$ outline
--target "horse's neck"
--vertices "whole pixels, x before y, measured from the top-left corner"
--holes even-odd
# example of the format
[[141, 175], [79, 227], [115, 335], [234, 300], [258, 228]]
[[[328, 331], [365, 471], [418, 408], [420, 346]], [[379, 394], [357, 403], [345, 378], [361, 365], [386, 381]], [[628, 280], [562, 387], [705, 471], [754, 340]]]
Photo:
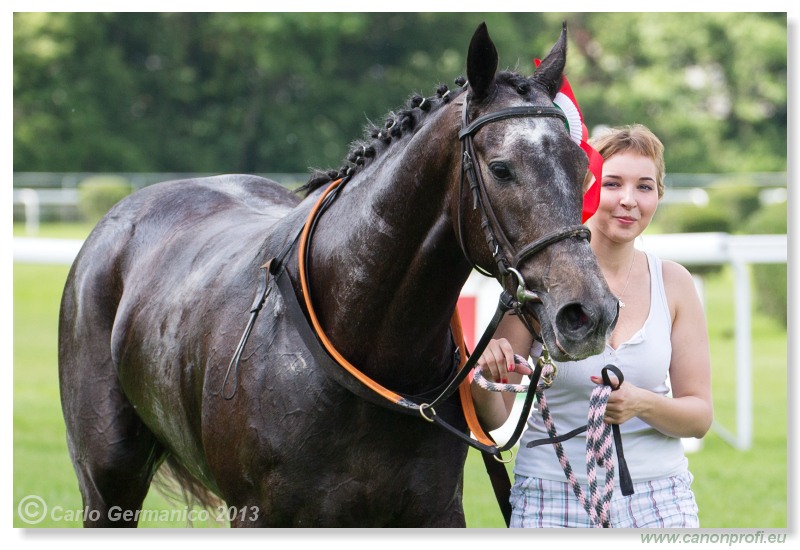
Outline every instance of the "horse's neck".
[[[314, 271], [326, 278], [316, 281], [314, 298], [322, 323], [331, 339], [352, 363], [394, 387], [402, 386], [408, 391], [429, 387], [436, 377], [435, 370], [446, 371], [452, 355], [448, 326], [460, 290], [470, 271], [456, 240], [449, 211], [450, 193], [449, 184], [458, 168], [459, 151], [435, 151], [433, 147], [417, 146], [413, 141], [404, 151], [409, 158], [389, 157], [349, 183], [352, 187], [337, 200], [323, 219], [314, 246]], [[419, 142], [425, 136], [415, 136]], [[388, 171], [390, 177], [380, 176]]]

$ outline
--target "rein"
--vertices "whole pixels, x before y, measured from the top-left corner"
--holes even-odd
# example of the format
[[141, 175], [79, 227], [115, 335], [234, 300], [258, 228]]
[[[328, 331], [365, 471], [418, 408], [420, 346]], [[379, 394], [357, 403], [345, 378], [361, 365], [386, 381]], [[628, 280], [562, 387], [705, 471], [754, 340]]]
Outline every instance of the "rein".
[[[511, 449], [519, 439], [532, 404], [533, 392], [528, 396], [513, 436], [505, 445], [498, 447], [490, 436], [481, 427], [472, 404], [469, 375], [475, 369], [478, 359], [489, 343], [505, 313], [519, 305], [508, 291], [502, 291], [494, 316], [468, 359], [457, 311], [451, 322], [451, 330], [456, 346], [454, 357], [456, 371], [444, 388], [432, 399], [424, 401], [417, 396], [407, 396], [391, 391], [367, 376], [340, 354], [327, 336], [318, 319], [312, 302], [308, 280], [307, 251], [317, 221], [348, 179], [334, 181], [323, 193], [312, 208], [302, 229], [284, 248], [282, 252], [262, 266], [264, 273], [251, 310], [251, 316], [228, 368], [223, 383], [223, 399], [232, 399], [238, 387], [238, 372], [241, 355], [259, 312], [272, 288], [269, 281], [271, 276], [283, 298], [289, 315], [304, 343], [315, 359], [332, 378], [359, 397], [398, 412], [420, 416], [429, 422], [434, 423], [460, 438], [471, 446], [494, 457], [497, 461], [510, 462], [502, 459], [502, 453]], [[454, 395], [459, 392], [468, 426], [474, 438], [470, 437], [448, 423], [436, 412], [436, 408]], [[290, 278], [286, 273], [285, 257], [299, 238], [298, 259], [300, 285], [307, 315], [300, 306]], [[532, 375], [532, 382], [535, 386], [545, 365], [545, 361], [539, 361]], [[233, 372], [233, 392], [224, 393]]]

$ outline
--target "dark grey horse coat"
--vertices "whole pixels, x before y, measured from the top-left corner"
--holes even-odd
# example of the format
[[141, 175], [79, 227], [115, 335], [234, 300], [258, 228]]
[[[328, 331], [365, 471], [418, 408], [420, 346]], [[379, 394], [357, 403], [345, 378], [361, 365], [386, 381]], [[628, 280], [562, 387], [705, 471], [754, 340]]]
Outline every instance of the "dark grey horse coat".
[[[108, 509], [139, 510], [157, 468], [167, 459], [182, 479], [240, 511], [230, 522], [235, 526], [464, 526], [461, 494], [466, 444], [421, 419], [395, 413], [356, 397], [319, 369], [287, 316], [283, 297], [271, 287], [233, 378], [233, 398], [223, 398], [224, 376], [248, 318], [263, 264], [292, 242], [320, 191], [313, 184], [305, 201], [271, 181], [251, 176], [233, 175], [156, 184], [136, 193], [113, 208], [90, 235], [71, 270], [63, 296], [60, 319], [59, 372], [69, 448], [86, 507], [99, 512], [86, 525], [136, 524], [108, 519]], [[496, 72], [497, 56], [484, 25], [474, 35], [468, 58], [469, 90], [428, 100], [435, 104], [429, 113], [414, 105], [407, 110], [399, 136], [378, 135], [338, 198], [320, 217], [308, 259], [312, 297], [322, 325], [341, 353], [371, 377], [395, 391], [416, 394], [443, 384], [451, 371], [454, 350], [448, 322], [470, 268], [457, 236], [462, 223], [465, 250], [478, 264], [495, 271], [470, 194], [460, 189], [460, 116], [465, 101], [474, 117], [513, 105], [550, 104], [560, 84], [566, 45], [564, 34], [532, 78]], [[556, 119], [515, 119], [486, 126], [475, 136], [476, 159], [509, 240], [522, 246], [551, 231], [580, 221], [581, 187], [587, 160]], [[542, 291], [543, 303], [532, 308], [553, 355], [585, 356], [601, 348], [615, 314], [614, 304], [586, 241], [560, 241], [524, 264], [524, 277]], [[438, 413], [466, 431], [456, 397]], [[298, 293], [296, 248], [292, 248], [285, 267]], [[579, 317], [559, 315], [567, 307], [581, 312]], [[465, 217], [456, 220], [460, 204]]]

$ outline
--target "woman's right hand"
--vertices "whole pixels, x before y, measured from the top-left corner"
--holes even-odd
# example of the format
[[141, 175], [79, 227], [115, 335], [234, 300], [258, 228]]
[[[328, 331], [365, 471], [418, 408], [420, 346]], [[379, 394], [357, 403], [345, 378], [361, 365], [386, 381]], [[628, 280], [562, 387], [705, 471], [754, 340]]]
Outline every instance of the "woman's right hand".
[[[517, 384], [521, 383], [523, 375], [533, 374], [526, 358], [530, 353], [533, 337], [523, 323], [515, 316], [507, 313], [500, 322], [495, 333], [495, 339], [491, 340], [477, 361], [476, 369], [480, 368], [484, 379], [495, 382]], [[476, 411], [484, 429], [491, 431], [497, 429], [505, 423], [511, 413], [517, 394], [512, 392], [502, 392], [488, 391], [476, 382], [470, 385]], [[515, 348], [519, 354], [515, 356]]]
[[513, 372], [522, 375], [530, 375], [532, 371], [524, 358], [515, 354], [511, 345], [505, 337], [491, 340], [479, 359], [477, 365], [481, 370], [484, 377], [488, 380], [492, 380], [498, 383], [508, 383], [508, 373]]

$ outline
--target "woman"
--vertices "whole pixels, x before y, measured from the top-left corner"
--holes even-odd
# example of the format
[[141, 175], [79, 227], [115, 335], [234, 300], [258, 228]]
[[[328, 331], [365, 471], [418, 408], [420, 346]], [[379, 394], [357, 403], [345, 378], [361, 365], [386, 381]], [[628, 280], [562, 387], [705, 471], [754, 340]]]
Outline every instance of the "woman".
[[[601, 369], [609, 363], [618, 366], [625, 380], [609, 397], [604, 419], [608, 424], [620, 424], [626, 460], [634, 485], [635, 494], [625, 497], [615, 489], [610, 512], [612, 527], [699, 527], [697, 508], [690, 486], [692, 481], [680, 438], [702, 437], [712, 424], [712, 409], [708, 339], [703, 308], [688, 270], [677, 264], [636, 249], [633, 242], [648, 226], [664, 193], [663, 145], [651, 131], [640, 124], [609, 130], [589, 142], [604, 157], [599, 208], [587, 224], [592, 232], [591, 246], [612, 292], [619, 297], [619, 320], [603, 353], [583, 360], [557, 364], [559, 374], [545, 395], [556, 429], [562, 434], [587, 422], [590, 395], [597, 384], [602, 384]], [[548, 437], [540, 413], [532, 411], [515, 464], [515, 482], [511, 493], [512, 527], [591, 527], [589, 517], [570, 487], [551, 444], [527, 448], [527, 442]], [[514, 354], [537, 357], [540, 349], [522, 323], [510, 314], [503, 319], [493, 340], [478, 362], [485, 379], [518, 383], [530, 369], [514, 363]], [[471, 385], [480, 420], [489, 431], [502, 425], [510, 414], [515, 395], [489, 392]], [[562, 443], [586, 495], [585, 434]]]

